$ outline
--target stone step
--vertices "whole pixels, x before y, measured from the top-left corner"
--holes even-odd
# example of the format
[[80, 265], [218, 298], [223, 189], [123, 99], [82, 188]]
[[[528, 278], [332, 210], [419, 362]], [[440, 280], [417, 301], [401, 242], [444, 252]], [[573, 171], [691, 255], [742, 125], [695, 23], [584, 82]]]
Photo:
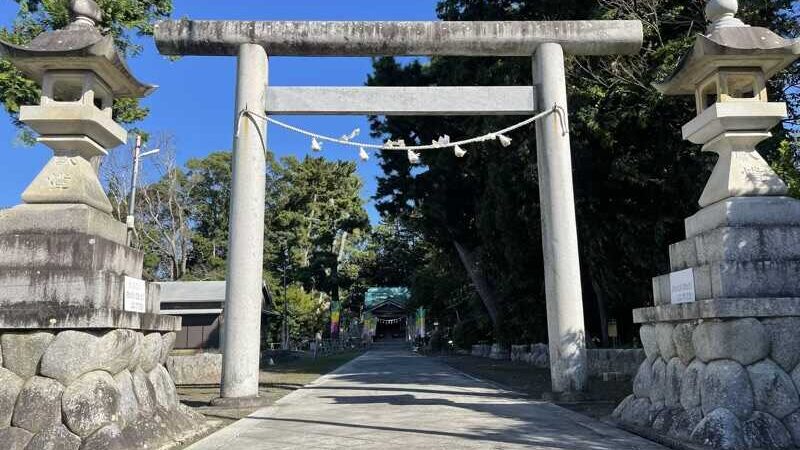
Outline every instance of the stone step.
[[110, 273], [138, 278], [142, 277], [143, 255], [141, 251], [95, 236], [75, 233], [67, 234], [24, 234], [0, 235], [0, 253], [3, 257], [0, 261], [0, 271], [11, 270], [28, 270], [34, 272], [42, 272], [61, 269], [88, 270], [103, 270]]
[[121, 244], [126, 244], [127, 225], [116, 220], [111, 216], [91, 207], [80, 204], [23, 204], [4, 210], [0, 210], [0, 235], [23, 234], [57, 234], [76, 233], [100, 237]]
[[671, 271], [676, 271], [718, 262], [731, 261], [753, 262], [758, 261], [783, 261], [800, 259], [800, 226], [785, 226], [737, 227], [723, 227], [704, 232], [670, 246], [669, 250]]
[[[800, 297], [800, 260], [786, 260], [784, 261], [722, 261], [693, 267], [696, 300], [716, 299], [720, 298], [795, 297]], [[670, 275], [667, 274], [653, 278], [653, 292], [655, 306], [671, 304]]]
[[[42, 302], [93, 308], [124, 309], [124, 276], [106, 271], [98, 270], [64, 269], [35, 270], [25, 269], [2, 269], [0, 273], [0, 310], [7, 307], [17, 307], [36, 304]], [[158, 285], [148, 284], [147, 297], [147, 312], [158, 313]]]
[[699, 234], [722, 227], [742, 227], [783, 226], [800, 226], [800, 201], [789, 197], [732, 197], [707, 206], [685, 220], [686, 237], [690, 238]]

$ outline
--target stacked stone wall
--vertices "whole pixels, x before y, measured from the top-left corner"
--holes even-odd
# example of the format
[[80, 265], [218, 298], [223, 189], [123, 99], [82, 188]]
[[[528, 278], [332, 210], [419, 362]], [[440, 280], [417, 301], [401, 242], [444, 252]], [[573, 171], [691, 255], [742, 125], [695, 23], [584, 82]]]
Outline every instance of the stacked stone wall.
[[[587, 349], [586, 352], [589, 375], [595, 377], [601, 377], [605, 374], [613, 373], [632, 378], [637, 372], [641, 363], [646, 359], [645, 351], [641, 349]], [[509, 351], [502, 351], [498, 345], [488, 345], [482, 344], [472, 346], [471, 356], [488, 357], [494, 359], [509, 359], [513, 361], [532, 365], [538, 368], [549, 368], [550, 364], [548, 345], [541, 343], [528, 345], [512, 345]]]
[[491, 345], [481, 344], [476, 344], [472, 346], [471, 353], [472, 356], [485, 357], [489, 357], [491, 353]]
[[610, 373], [623, 375], [626, 378], [635, 376], [641, 363], [646, 359], [644, 350], [640, 349], [587, 349], [586, 351], [589, 376], [596, 377], [600, 377]]
[[175, 333], [144, 333], [122, 329], [110, 331], [82, 331], [0, 332], [0, 449], [36, 449], [55, 448], [69, 450], [156, 448], [195, 434], [204, 421], [203, 417], [179, 403], [176, 388], [164, 365], [167, 357], [175, 342]]
[[168, 371], [177, 385], [217, 385], [221, 383], [222, 363], [222, 353], [200, 353], [192, 355], [171, 355], [167, 357], [166, 366]]
[[633, 392], [614, 411], [613, 416], [624, 423], [640, 427], [651, 428], [657, 432], [684, 441], [725, 449], [752, 448], [791, 448], [800, 444], [800, 317], [758, 318], [655, 323], [642, 325], [640, 333], [646, 356], [633, 380]]

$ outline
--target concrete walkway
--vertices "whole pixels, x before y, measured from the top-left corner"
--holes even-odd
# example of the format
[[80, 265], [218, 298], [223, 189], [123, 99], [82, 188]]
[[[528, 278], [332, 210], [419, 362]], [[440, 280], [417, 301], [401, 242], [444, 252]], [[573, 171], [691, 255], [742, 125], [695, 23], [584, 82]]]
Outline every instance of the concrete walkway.
[[610, 450], [663, 448], [651, 442], [551, 404], [530, 400], [467, 376], [433, 359], [417, 356], [405, 351], [371, 351], [302, 389], [191, 446], [190, 450], [231, 449], [351, 449], [355, 448], [404, 449], [595, 449]]

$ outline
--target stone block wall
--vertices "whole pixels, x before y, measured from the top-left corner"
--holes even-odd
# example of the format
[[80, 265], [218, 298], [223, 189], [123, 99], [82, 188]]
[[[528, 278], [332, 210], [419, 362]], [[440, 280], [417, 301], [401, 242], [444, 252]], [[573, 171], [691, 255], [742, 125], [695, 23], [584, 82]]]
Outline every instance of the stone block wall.
[[178, 441], [197, 432], [204, 422], [203, 417], [179, 403], [175, 386], [163, 363], [174, 344], [175, 333], [148, 333], [119, 329], [111, 331], [38, 331], [22, 332], [0, 331], [0, 449], [36, 449], [55, 448], [67, 450], [132, 449], [158, 448], [166, 443]]
[[476, 344], [472, 346], [471, 355], [481, 357], [489, 357], [491, 353], [491, 345], [481, 344]]
[[[589, 376], [600, 377], [605, 374], [612, 373], [628, 377], [633, 377], [646, 357], [644, 349], [586, 349]], [[549, 368], [549, 347], [545, 344], [540, 343], [528, 345], [512, 345], [509, 352], [498, 352], [498, 346], [480, 345], [473, 345], [471, 356], [488, 357], [495, 359], [508, 359], [512, 361], [530, 364], [538, 368]]]
[[167, 357], [166, 363], [166, 367], [172, 378], [177, 385], [217, 385], [221, 383], [222, 363], [222, 353], [199, 353], [191, 355], [171, 355]]
[[633, 382], [633, 393], [618, 406], [613, 415], [617, 420], [630, 425], [647, 428], [680, 440], [726, 449], [751, 448], [791, 448], [800, 444], [800, 317], [713, 319], [644, 324], [639, 331], [647, 358], [640, 366]]
[[538, 343], [539, 344], [525, 345], [513, 345], [511, 348], [511, 360], [514, 361], [530, 364], [538, 368], [549, 368], [549, 349], [546, 344]]
[[492, 344], [490, 348], [490, 352], [489, 356], [491, 359], [502, 360], [506, 360], [510, 358], [510, 352], [508, 348], [499, 344]]
[[587, 357], [587, 363], [590, 376], [599, 377], [609, 373], [615, 373], [631, 378], [635, 376], [641, 364], [647, 358], [643, 349], [587, 349], [586, 353]]

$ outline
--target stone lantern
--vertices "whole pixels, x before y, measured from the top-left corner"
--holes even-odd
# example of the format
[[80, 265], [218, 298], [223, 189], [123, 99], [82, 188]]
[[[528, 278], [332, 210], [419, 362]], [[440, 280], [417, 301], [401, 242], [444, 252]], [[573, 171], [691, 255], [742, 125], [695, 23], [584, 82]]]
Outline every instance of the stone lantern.
[[73, 1], [74, 21], [65, 29], [42, 34], [25, 47], [0, 42], [0, 54], [43, 88], [39, 106], [22, 106], [19, 119], [41, 135], [37, 140], [54, 151], [53, 157], [22, 195], [23, 201], [28, 204], [85, 204], [105, 213], [111, 213], [111, 206], [97, 178], [98, 160], [110, 150], [126, 142], [128, 133], [112, 119], [113, 99], [122, 97], [137, 98], [149, 95], [156, 87], [139, 82], [130, 72], [114, 44], [113, 37], [102, 35], [94, 25], [102, 19], [100, 10], [93, 1]]
[[771, 169], [755, 149], [755, 145], [771, 136], [769, 131], [787, 116], [786, 104], [782, 102], [769, 102], [765, 81], [793, 63], [800, 53], [800, 42], [783, 38], [764, 28], [747, 26], [734, 17], [738, 6], [735, 0], [709, 2], [706, 9], [708, 17], [712, 22], [709, 34], [699, 36], [692, 50], [684, 57], [677, 72], [669, 79], [655, 86], [664, 95], [694, 95], [698, 116], [683, 127], [683, 138], [693, 143], [703, 145], [703, 150], [719, 154], [719, 160], [699, 201], [700, 206], [704, 207], [730, 197], [767, 196], [781, 196], [787, 194], [787, 187]]
[[736, 18], [737, 0], [710, 0], [705, 11], [710, 23], [707, 35], [700, 35], [671, 78], [655, 86], [662, 94], [694, 96], [698, 115], [682, 128], [683, 138], [720, 156], [699, 200], [701, 210], [685, 220], [686, 239], [669, 246], [670, 273], [653, 278], [653, 306], [633, 310], [634, 322], [639, 323], [645, 358], [633, 382], [633, 392], [613, 413], [622, 425], [643, 433], [715, 448], [786, 448], [800, 445], [800, 201], [787, 197], [787, 187], [754, 148], [771, 135], [770, 131], [788, 115], [785, 103], [768, 101], [767, 80], [794, 62], [800, 54], [800, 41], [782, 38], [768, 29], [748, 26]]
[[43, 33], [26, 46], [19, 46], [0, 41], [0, 54], [43, 88], [39, 106], [22, 106], [19, 119], [39, 133], [38, 141], [52, 149], [54, 156], [23, 193], [23, 204], [0, 212], [0, 422], [0, 448], [148, 448], [193, 435], [202, 429], [203, 418], [177, 402], [177, 392], [165, 365], [180, 326], [180, 318], [159, 314], [158, 288], [142, 280], [143, 253], [126, 245], [127, 226], [111, 217], [112, 208], [96, 175], [101, 156], [125, 142], [128, 133], [111, 118], [114, 98], [143, 97], [155, 89], [134, 79], [110, 36], [103, 36], [95, 26], [102, 16], [93, 0], [72, 0], [73, 22], [64, 29]]

